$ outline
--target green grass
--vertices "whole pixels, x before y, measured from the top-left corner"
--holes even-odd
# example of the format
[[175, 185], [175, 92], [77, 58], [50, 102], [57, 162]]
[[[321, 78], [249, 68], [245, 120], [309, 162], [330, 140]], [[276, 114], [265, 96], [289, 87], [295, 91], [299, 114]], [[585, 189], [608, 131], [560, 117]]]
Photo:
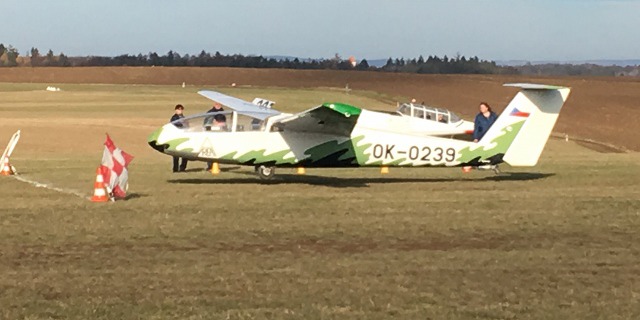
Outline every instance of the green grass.
[[[260, 184], [250, 168], [226, 166], [218, 177], [197, 170], [182, 174], [170, 174], [170, 159], [146, 146], [146, 135], [168, 120], [176, 103], [186, 104], [188, 113], [207, 110], [210, 102], [194, 93], [196, 88], [151, 86], [61, 85], [64, 91], [55, 93], [33, 91], [33, 84], [0, 84], [0, 141], [6, 140], [20, 127], [24, 134], [11, 162], [26, 178], [90, 196], [106, 130], [118, 145], [136, 156], [130, 168], [130, 200], [111, 203], [92, 203], [77, 196], [34, 187], [9, 177], [0, 177], [0, 319], [216, 319], [323, 319], [327, 318], [478, 319], [632, 319], [640, 317], [640, 188], [640, 154], [601, 154], [564, 141], [550, 140], [537, 168], [505, 168], [503, 177], [489, 172], [462, 173], [459, 169], [393, 169], [384, 177], [375, 169], [309, 169], [306, 176], [297, 176], [294, 169], [278, 169], [275, 183]], [[371, 93], [346, 93], [333, 89], [293, 90], [270, 88], [218, 88], [247, 99], [259, 96], [277, 101], [279, 109], [292, 112], [306, 109], [329, 99], [374, 109], [394, 108]], [[189, 168], [200, 169], [204, 163], [191, 163]]]

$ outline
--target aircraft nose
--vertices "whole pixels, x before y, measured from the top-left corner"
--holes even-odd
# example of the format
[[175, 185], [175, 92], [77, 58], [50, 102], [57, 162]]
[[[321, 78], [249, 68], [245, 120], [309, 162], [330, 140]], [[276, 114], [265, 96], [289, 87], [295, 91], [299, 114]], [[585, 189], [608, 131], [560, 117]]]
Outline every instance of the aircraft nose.
[[156, 150], [160, 152], [164, 152], [166, 145], [159, 145], [157, 144], [157, 140], [161, 133], [163, 129], [164, 128], [159, 128], [149, 135], [148, 139], [147, 139], [150, 146]]

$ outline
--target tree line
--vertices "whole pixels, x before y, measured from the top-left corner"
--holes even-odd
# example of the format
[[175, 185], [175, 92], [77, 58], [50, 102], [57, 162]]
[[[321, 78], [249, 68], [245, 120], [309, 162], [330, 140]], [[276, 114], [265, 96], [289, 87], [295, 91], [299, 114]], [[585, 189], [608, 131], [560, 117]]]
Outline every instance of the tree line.
[[640, 72], [640, 67], [601, 66], [592, 64], [547, 64], [537, 65], [527, 64], [520, 66], [501, 66], [490, 60], [481, 60], [477, 56], [468, 57], [458, 54], [454, 57], [430, 55], [426, 59], [422, 56], [410, 59], [400, 58], [389, 58], [382, 67], [371, 66], [367, 60], [344, 59], [337, 54], [329, 59], [316, 59], [280, 58], [235, 54], [210, 53], [203, 50], [198, 54], [180, 54], [172, 50], [162, 55], [155, 52], [134, 55], [126, 54], [115, 56], [88, 56], [68, 57], [63, 53], [55, 54], [51, 49], [44, 55], [36, 48], [32, 48], [23, 56], [19, 55], [18, 50], [11, 46], [0, 45], [0, 67], [47, 67], [51, 66], [64, 67], [109, 66], [159, 66], [174, 67], [178, 66], [205, 67], [268, 68], [319, 70], [317, 69], [372, 71], [429, 74], [514, 74], [537, 75], [578, 75], [615, 76], [626, 75], [637, 76]]
[[477, 57], [468, 58], [458, 55], [454, 58], [430, 56], [426, 59], [422, 57], [412, 59], [396, 58], [389, 58], [386, 64], [380, 67], [371, 66], [365, 58], [358, 62], [351, 59], [344, 59], [337, 54], [331, 59], [317, 59], [279, 58], [236, 54], [226, 55], [219, 52], [210, 53], [203, 50], [198, 54], [193, 55], [187, 54], [182, 55], [172, 50], [162, 55], [155, 52], [134, 55], [126, 54], [115, 56], [91, 56], [69, 57], [63, 53], [55, 54], [51, 49], [43, 56], [37, 48], [31, 48], [25, 56], [20, 56], [17, 50], [11, 46], [6, 47], [0, 43], [0, 66], [7, 67], [24, 67], [71, 66], [75, 67], [94, 66], [159, 66], [174, 67], [178, 66], [209, 67], [266, 68], [319, 70], [320, 69], [337, 70], [348, 70], [420, 73], [481, 73], [485, 74], [498, 73], [513, 73], [512, 68], [499, 66], [493, 61], [481, 60]]
[[31, 48], [28, 56], [20, 56], [18, 50], [10, 45], [6, 46], [0, 43], [0, 67], [11, 67], [30, 66], [34, 67], [47, 66], [72, 66], [70, 59], [62, 53], [55, 55], [53, 51], [49, 50], [46, 55], [41, 55], [37, 48]]
[[422, 56], [411, 60], [389, 58], [386, 63], [381, 69], [383, 71], [428, 74], [516, 74], [517, 70], [513, 67], [499, 66], [493, 61], [485, 60], [481, 60], [476, 56], [469, 58], [458, 54], [454, 57], [450, 58], [445, 55], [443, 58], [436, 56], [430, 56], [426, 59]]

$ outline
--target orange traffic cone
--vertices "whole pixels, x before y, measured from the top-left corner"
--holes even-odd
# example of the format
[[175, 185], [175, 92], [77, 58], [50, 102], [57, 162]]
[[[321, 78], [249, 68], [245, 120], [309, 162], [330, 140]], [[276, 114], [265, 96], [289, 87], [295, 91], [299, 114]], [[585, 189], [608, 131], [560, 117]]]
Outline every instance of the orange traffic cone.
[[10, 165], [9, 161], [9, 157], [6, 157], [3, 164], [2, 165], [1, 163], [2, 167], [0, 171], [0, 175], [8, 176], [10, 175], [14, 175], [15, 173], [12, 166]]
[[382, 166], [381, 169], [381, 174], [388, 174], [389, 172], [389, 167], [387, 166]]
[[96, 180], [94, 186], [94, 193], [91, 199], [92, 202], [107, 202], [109, 199], [104, 182], [104, 178], [99, 167], [97, 170], [96, 176]]
[[220, 170], [218, 162], [213, 162], [212, 166], [210, 171], [212, 175], [216, 175], [220, 173]]
[[462, 170], [464, 173], [468, 173], [472, 171], [472, 167], [470, 166], [464, 166], [463, 168], [462, 166]]
[[297, 170], [297, 174], [302, 175], [303, 175], [307, 172], [306, 171], [304, 167], [298, 167]]

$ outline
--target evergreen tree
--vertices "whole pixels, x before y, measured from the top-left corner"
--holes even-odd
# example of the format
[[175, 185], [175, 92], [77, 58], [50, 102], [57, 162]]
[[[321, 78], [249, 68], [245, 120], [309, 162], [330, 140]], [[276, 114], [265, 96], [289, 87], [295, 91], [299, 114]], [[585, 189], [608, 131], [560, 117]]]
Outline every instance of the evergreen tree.
[[68, 57], [61, 52], [58, 57], [58, 66], [66, 67], [71, 65], [69, 61]]
[[17, 59], [19, 55], [18, 51], [14, 48], [11, 46], [9, 46], [6, 50], [5, 55], [6, 53], [7, 59], [7, 64], [5, 65], [12, 67], [17, 66]]
[[156, 52], [152, 52], [150, 53], [149, 54], [149, 62], [151, 66], [158, 66], [161, 64], [161, 60], [159, 56]]
[[148, 62], [147, 59], [148, 58], [140, 53], [139, 53], [136, 58], [137, 64], [139, 66], [146, 66]]
[[54, 66], [55, 64], [55, 57], [53, 51], [50, 49], [47, 53], [46, 57], [45, 58], [44, 65], [49, 66]]
[[366, 59], [362, 59], [360, 63], [357, 65], [356, 69], [361, 70], [368, 70], [370, 67], [367, 60]]
[[174, 52], [171, 50], [170, 50], [163, 59], [164, 61], [163, 65], [166, 66], [173, 66], [175, 61]]
[[198, 56], [199, 57], [195, 58], [194, 65], [197, 66], [205, 66], [207, 62], [210, 58], [210, 55], [204, 50], [202, 50]]
[[31, 66], [35, 67], [41, 65], [41, 61], [42, 59], [41, 57], [38, 49], [34, 47], [32, 47], [30, 51], [31, 58], [30, 56], [30, 58]]
[[[226, 59], [226, 57], [222, 55], [219, 51], [216, 51], [213, 57], [212, 56], [211, 62], [207, 65], [212, 66], [225, 66], [225, 61], [227, 64], [229, 60], [230, 59]], [[226, 66], [231, 66], [229, 65], [231, 64], [227, 65]]]

